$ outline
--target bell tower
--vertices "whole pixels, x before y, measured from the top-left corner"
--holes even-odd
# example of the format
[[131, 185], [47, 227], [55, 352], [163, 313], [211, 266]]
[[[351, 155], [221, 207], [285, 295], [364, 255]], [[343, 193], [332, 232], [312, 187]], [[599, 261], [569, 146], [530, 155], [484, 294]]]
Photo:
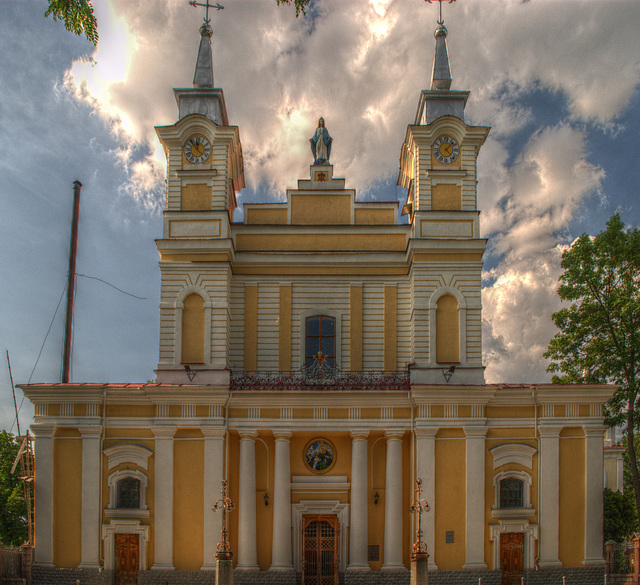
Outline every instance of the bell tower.
[[441, 15], [435, 31], [435, 52], [430, 88], [421, 91], [414, 123], [408, 126], [401, 151], [398, 184], [408, 190], [406, 203], [403, 207], [403, 215], [408, 215], [411, 230], [413, 310], [412, 328], [414, 368], [412, 378], [427, 383], [440, 383], [444, 371], [455, 371], [458, 383], [484, 383], [481, 347], [481, 303], [480, 299], [482, 256], [486, 243], [479, 235], [479, 212], [477, 206], [477, 155], [489, 132], [489, 127], [470, 126], [465, 121], [465, 107], [470, 92], [450, 89], [452, 80], [447, 49], [447, 30]]
[[230, 263], [233, 252], [230, 236], [230, 229], [236, 204], [236, 192], [245, 187], [242, 151], [238, 127], [229, 125], [223, 90], [214, 87], [211, 42], [213, 32], [208, 17], [209, 4], [207, 0], [207, 16], [200, 29], [201, 36], [192, 88], [174, 88], [179, 115], [178, 121], [172, 126], [157, 127], [156, 131], [167, 157], [167, 199], [163, 225], [163, 237], [157, 243], [159, 253], [162, 284], [160, 338], [160, 358], [157, 373], [158, 383], [217, 383], [228, 365], [229, 295], [231, 272]]

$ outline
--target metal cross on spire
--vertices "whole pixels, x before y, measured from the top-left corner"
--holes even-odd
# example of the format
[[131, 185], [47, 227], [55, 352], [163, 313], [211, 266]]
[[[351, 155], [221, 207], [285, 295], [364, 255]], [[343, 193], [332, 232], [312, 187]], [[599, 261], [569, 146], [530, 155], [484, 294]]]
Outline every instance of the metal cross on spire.
[[[437, 0], [439, 3], [439, 18], [437, 22], [439, 25], [443, 25], [444, 21], [442, 15], [442, 4], [443, 0]], [[425, 0], [426, 2], [431, 3], [436, 0]], [[451, 3], [455, 1], [456, 0], [449, 0], [449, 3]]]
[[189, 5], [196, 7], [205, 7], [205, 14], [204, 21], [207, 25], [210, 23], [209, 12], [209, 8], [215, 8], [219, 11], [225, 8], [219, 3], [213, 4], [209, 4], [209, 0], [206, 0], [206, 3], [200, 3], [195, 0], [189, 0]]

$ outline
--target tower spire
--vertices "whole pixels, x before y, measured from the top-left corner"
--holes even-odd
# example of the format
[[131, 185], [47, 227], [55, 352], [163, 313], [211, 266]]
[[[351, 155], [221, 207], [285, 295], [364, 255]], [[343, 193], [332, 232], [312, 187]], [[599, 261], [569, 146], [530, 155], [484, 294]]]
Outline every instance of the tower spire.
[[[438, 0], [439, 4], [439, 17], [434, 35], [436, 40], [436, 44], [430, 90], [450, 90], [452, 79], [450, 69], [446, 39], [448, 32], [444, 24], [444, 20], [442, 16], [442, 0]], [[432, 0], [424, 0], [432, 4]], [[456, 0], [448, 0], [451, 3]]]
[[209, 8], [223, 9], [224, 7], [218, 3], [210, 5], [208, 0], [203, 4], [194, 0], [190, 0], [189, 5], [196, 7], [205, 7], [205, 12], [204, 21], [200, 28], [201, 37], [196, 65], [193, 82], [194, 88], [213, 88], [214, 84], [212, 58], [211, 39], [213, 32], [210, 22], [209, 13]]

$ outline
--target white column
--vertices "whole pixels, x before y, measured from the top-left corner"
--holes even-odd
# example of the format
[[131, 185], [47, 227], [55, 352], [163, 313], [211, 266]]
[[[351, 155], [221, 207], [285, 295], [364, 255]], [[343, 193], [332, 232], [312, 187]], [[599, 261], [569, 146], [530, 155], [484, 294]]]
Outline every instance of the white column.
[[423, 513], [421, 523], [429, 557], [429, 570], [436, 570], [435, 557], [435, 468], [435, 437], [438, 427], [415, 428], [416, 442], [416, 478], [422, 479], [422, 498], [426, 499], [430, 508], [429, 512]]
[[350, 522], [350, 558], [347, 570], [370, 570], [367, 551], [368, 539], [368, 516], [367, 447], [367, 439], [370, 431], [351, 431], [352, 444], [351, 487]]
[[292, 554], [291, 520], [290, 461], [290, 439], [292, 435], [291, 430], [281, 430], [273, 430], [275, 437], [275, 460], [274, 483], [272, 561], [270, 570], [293, 571]]
[[600, 425], [588, 425], [583, 426], [585, 436], [585, 520], [584, 527], [585, 533], [583, 566], [604, 565], [603, 552], [603, 502], [602, 497], [603, 489], [604, 439], [603, 435], [607, 427]]
[[472, 427], [464, 427], [466, 438], [466, 515], [465, 538], [465, 563], [462, 569], [486, 569], [487, 565], [484, 561], [484, 515], [485, 493], [484, 489], [485, 479], [485, 437], [488, 429], [483, 426], [474, 426]]
[[81, 532], [82, 536], [81, 553], [81, 562], [78, 568], [100, 568], [101, 511], [100, 493], [101, 471], [101, 458], [100, 439], [102, 431], [101, 425], [84, 425], [79, 427], [82, 437], [82, 509]]
[[559, 434], [562, 428], [561, 426], [553, 426], [539, 425], [540, 442], [539, 465], [540, 502], [539, 519], [540, 530], [539, 549], [539, 560], [538, 565], [543, 568], [550, 567], [561, 567], [562, 564], [558, 557], [559, 527]]
[[35, 423], [31, 428], [36, 439], [35, 444], [35, 506], [38, 512], [35, 521], [35, 540], [34, 563], [40, 566], [53, 566], [53, 493], [54, 442], [53, 435], [55, 426]]
[[240, 430], [240, 458], [239, 481], [238, 524], [238, 563], [236, 569], [259, 569], [257, 562], [256, 519], [256, 488], [255, 465], [255, 439], [257, 435], [257, 430]]
[[221, 539], [222, 513], [213, 511], [212, 507], [218, 499], [222, 497], [221, 493], [223, 476], [225, 429], [220, 427], [201, 426], [201, 431], [204, 436], [204, 508], [203, 512], [204, 524], [204, 541], [203, 570], [216, 570], [216, 560], [215, 555], [218, 543]]
[[404, 569], [402, 543], [402, 437], [405, 431], [399, 430], [390, 430], [385, 433], [387, 440], [386, 470], [385, 503], [384, 550], [384, 562], [381, 570], [393, 570]]
[[151, 569], [169, 570], [174, 569], [173, 560], [173, 500], [174, 448], [173, 439], [176, 426], [152, 426], [155, 439], [154, 465], [155, 469], [154, 486], [155, 497], [154, 526], [154, 563]]

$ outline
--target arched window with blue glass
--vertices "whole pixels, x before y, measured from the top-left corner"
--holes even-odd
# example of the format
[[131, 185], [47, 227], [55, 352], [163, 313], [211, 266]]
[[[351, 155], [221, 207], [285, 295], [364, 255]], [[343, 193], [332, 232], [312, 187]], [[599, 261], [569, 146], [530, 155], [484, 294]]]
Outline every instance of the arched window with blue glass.
[[324, 315], [315, 315], [306, 318], [305, 327], [306, 340], [305, 345], [305, 366], [308, 368], [329, 368], [334, 369], [336, 366], [336, 318]]

